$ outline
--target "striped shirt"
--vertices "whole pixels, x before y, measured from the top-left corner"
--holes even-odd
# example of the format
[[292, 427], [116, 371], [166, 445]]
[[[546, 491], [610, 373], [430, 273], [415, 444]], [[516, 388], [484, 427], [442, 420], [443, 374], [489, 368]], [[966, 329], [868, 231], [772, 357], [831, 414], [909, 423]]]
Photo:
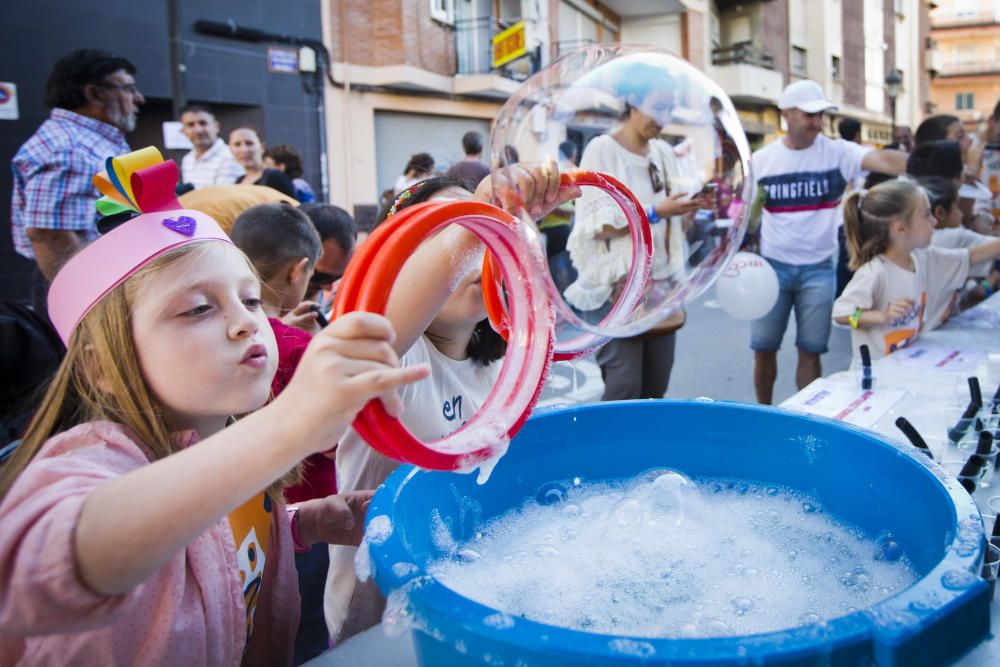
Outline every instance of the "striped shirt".
[[25, 228], [33, 228], [77, 231], [86, 243], [99, 236], [95, 223], [99, 218], [94, 204], [100, 196], [92, 181], [93, 176], [103, 169], [106, 158], [125, 154], [131, 151], [119, 127], [63, 109], [56, 108], [51, 111], [49, 117], [20, 148], [12, 160], [14, 182], [11, 210], [12, 235], [16, 251], [25, 258], [34, 259], [34, 253]]
[[227, 185], [234, 184], [245, 172], [243, 168], [236, 160], [228, 146], [221, 138], [217, 138], [214, 144], [198, 158], [193, 149], [183, 157], [181, 167], [182, 181], [198, 188], [214, 185]]

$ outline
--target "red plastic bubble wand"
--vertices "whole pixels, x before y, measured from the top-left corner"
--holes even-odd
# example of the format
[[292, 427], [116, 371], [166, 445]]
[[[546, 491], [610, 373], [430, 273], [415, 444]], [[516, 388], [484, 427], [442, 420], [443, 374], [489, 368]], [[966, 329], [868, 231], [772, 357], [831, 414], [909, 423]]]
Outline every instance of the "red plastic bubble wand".
[[552, 350], [552, 316], [544, 290], [535, 278], [541, 271], [542, 261], [540, 249], [533, 247], [523, 235], [515, 218], [498, 207], [478, 202], [425, 203], [410, 207], [386, 220], [359, 249], [346, 271], [336, 298], [334, 315], [339, 316], [355, 310], [384, 314], [393, 281], [408, 258], [424, 240], [448, 224], [461, 224], [482, 239], [499, 264], [501, 273], [511, 288], [510, 332], [517, 344], [510, 346], [495, 385], [483, 406], [460, 429], [445, 437], [426, 443], [417, 438], [397, 419], [388, 414], [379, 399], [371, 400], [355, 419], [354, 427], [366, 442], [386, 456], [430, 469], [447, 470], [468, 470], [503, 453], [507, 442], [526, 420], [542, 389]]
[[[589, 171], [564, 172], [560, 176], [560, 189], [578, 186], [588, 186], [597, 187], [612, 197], [621, 209], [630, 229], [633, 248], [633, 259], [621, 296], [615, 302], [610, 312], [604, 317], [599, 326], [615, 326], [625, 321], [635, 309], [648, 281], [652, 262], [652, 237], [648, 220], [641, 205], [629, 189], [616, 179], [608, 175]], [[502, 296], [503, 288], [495, 258], [488, 251], [483, 258], [482, 279], [484, 300], [491, 325], [497, 333], [507, 340], [509, 336], [507, 306]], [[597, 334], [582, 332], [566, 341], [555, 341], [553, 360], [559, 361], [576, 359], [589, 354], [610, 339]], [[562, 303], [562, 296], [547, 269], [542, 272], [545, 288], [554, 304]]]

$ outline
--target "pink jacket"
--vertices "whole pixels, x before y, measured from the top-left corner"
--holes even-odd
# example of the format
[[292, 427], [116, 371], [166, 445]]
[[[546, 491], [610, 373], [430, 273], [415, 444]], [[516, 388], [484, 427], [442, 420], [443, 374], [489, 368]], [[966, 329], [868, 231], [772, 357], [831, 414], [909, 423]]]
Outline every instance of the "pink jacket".
[[[89, 492], [100, 484], [149, 463], [147, 454], [122, 426], [102, 421], [78, 426], [49, 440], [13, 485], [0, 506], [0, 665], [117, 665], [240, 666], [246, 641], [245, 603], [239, 579], [234, 537], [225, 517], [193, 541], [149, 579], [124, 595], [106, 596], [93, 592], [78, 578], [74, 561], [73, 537], [80, 510]], [[276, 511], [261, 596], [255, 614], [255, 628], [246, 655], [246, 665], [290, 665], [300, 605], [289, 522], [285, 511]], [[175, 434], [183, 447], [198, 441], [194, 431]]]

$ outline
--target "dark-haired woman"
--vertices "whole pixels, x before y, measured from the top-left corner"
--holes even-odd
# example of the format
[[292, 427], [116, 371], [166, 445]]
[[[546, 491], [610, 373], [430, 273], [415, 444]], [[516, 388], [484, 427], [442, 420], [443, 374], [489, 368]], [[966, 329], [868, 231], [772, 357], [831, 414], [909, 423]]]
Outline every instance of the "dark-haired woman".
[[[594, 138], [583, 150], [581, 169], [612, 175], [626, 185], [636, 197], [650, 220], [653, 243], [651, 280], [666, 282], [684, 274], [685, 259], [683, 216], [714, 205], [707, 197], [693, 198], [689, 194], [700, 187], [702, 183], [683, 178], [673, 148], [659, 137], [669, 114], [670, 97], [655, 91], [636, 98], [636, 106], [627, 104], [618, 127], [613, 132]], [[589, 188], [577, 203], [574, 227], [566, 245], [579, 278], [564, 290], [565, 299], [588, 320], [599, 323], [617, 299], [632, 262], [631, 235], [623, 213], [609, 198]], [[652, 331], [640, 336], [614, 339], [598, 350], [596, 356], [605, 386], [602, 401], [663, 398], [674, 362], [675, 334], [671, 331]]]
[[236, 159], [245, 170], [246, 174], [238, 179], [235, 183], [268, 186], [291, 198], [295, 198], [295, 188], [291, 179], [279, 170], [267, 167], [264, 162], [264, 143], [257, 131], [251, 128], [241, 127], [233, 130], [229, 136], [229, 147]]

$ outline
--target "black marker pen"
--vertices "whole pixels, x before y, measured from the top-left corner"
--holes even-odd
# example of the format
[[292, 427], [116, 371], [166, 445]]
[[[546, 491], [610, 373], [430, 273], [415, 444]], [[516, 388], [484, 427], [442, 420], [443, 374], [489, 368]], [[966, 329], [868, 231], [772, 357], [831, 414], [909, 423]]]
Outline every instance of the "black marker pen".
[[981, 388], [977, 376], [968, 377], [968, 381], [970, 392], [971, 401], [979, 407], [982, 407], [983, 403]]
[[904, 417], [899, 417], [895, 422], [896, 426], [903, 432], [914, 446], [919, 449], [933, 461], [933, 455], [930, 449], [915, 427]]
[[870, 351], [866, 343], [860, 346], [860, 351], [862, 363], [862, 375], [861, 386], [862, 390], [871, 390], [873, 386], [873, 381]]
[[979, 437], [976, 449], [976, 454], [985, 456], [991, 453], [993, 446], [993, 435], [988, 431], [983, 430], [979, 433]]
[[979, 385], [978, 378], [974, 377], [967, 378], [970, 390], [970, 402], [963, 414], [956, 424], [948, 430], [948, 436], [950, 441], [954, 443], [959, 443], [972, 425], [972, 421], [975, 417], [982, 405], [982, 397]]

